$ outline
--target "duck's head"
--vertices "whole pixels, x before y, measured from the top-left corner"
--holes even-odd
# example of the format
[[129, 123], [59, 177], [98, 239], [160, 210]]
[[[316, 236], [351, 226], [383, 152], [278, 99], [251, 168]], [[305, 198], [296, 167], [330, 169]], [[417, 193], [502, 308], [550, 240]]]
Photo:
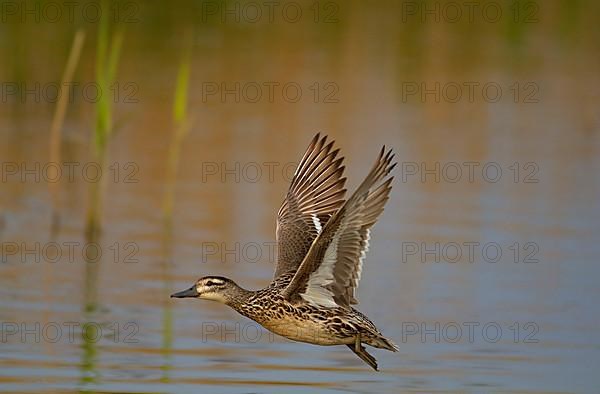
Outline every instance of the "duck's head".
[[227, 278], [218, 276], [208, 276], [198, 279], [194, 285], [188, 289], [175, 293], [170, 296], [173, 298], [197, 298], [210, 300], [228, 304], [233, 300], [245, 293], [246, 291], [242, 289], [233, 281]]

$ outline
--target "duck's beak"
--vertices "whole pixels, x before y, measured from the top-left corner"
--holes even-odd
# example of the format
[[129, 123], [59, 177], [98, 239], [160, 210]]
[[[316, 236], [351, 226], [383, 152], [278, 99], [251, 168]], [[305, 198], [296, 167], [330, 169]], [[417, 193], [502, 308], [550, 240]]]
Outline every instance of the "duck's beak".
[[175, 293], [170, 296], [172, 298], [183, 298], [194, 297], [198, 297], [199, 294], [196, 289], [196, 286], [193, 286], [186, 290], [185, 290]]

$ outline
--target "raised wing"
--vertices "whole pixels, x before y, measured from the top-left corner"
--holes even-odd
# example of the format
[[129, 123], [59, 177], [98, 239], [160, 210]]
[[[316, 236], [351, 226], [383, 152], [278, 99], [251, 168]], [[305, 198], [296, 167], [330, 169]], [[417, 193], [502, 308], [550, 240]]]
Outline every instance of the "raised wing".
[[313, 139], [301, 160], [296, 170], [289, 189], [278, 214], [276, 235], [278, 246], [278, 261], [275, 273], [275, 278], [284, 273], [297, 270], [314, 240], [332, 215], [343, 205], [345, 192], [344, 186], [346, 178], [342, 177], [344, 169], [343, 158], [336, 158], [339, 149], [332, 150], [334, 142], [327, 143], [327, 136], [321, 137], [318, 133]]
[[349, 200], [332, 217], [312, 244], [307, 254], [292, 280], [283, 292], [284, 297], [291, 300], [299, 296], [311, 304], [328, 307], [346, 307], [357, 302], [354, 296], [361, 274], [363, 260], [368, 247], [370, 229], [381, 214], [390, 192], [392, 177], [385, 179], [396, 164], [391, 164], [393, 157], [391, 149], [386, 153], [384, 147], [371, 171]]

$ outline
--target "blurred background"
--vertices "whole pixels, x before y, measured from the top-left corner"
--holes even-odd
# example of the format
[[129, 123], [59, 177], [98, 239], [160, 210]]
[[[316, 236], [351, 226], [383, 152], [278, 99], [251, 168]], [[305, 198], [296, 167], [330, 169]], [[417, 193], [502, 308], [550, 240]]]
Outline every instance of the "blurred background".
[[[522, 393], [595, 392], [600, 384], [599, 296], [600, 176], [600, 53], [599, 2], [582, 0], [450, 2], [438, 1], [266, 1], [0, 2], [0, 160], [2, 164], [0, 202], [0, 392], [70, 392], [189, 393], [202, 392], [499, 392]], [[311, 138], [319, 131], [335, 139], [346, 159], [350, 190], [363, 179], [382, 145], [394, 147], [399, 163], [390, 202], [373, 232], [359, 291], [360, 309], [400, 346], [399, 354], [374, 350], [382, 372], [374, 373], [344, 347], [323, 348], [277, 338], [223, 305], [193, 300], [171, 300], [167, 296], [206, 274], [227, 275], [250, 290], [268, 285], [274, 268], [275, 218], [295, 167]]]

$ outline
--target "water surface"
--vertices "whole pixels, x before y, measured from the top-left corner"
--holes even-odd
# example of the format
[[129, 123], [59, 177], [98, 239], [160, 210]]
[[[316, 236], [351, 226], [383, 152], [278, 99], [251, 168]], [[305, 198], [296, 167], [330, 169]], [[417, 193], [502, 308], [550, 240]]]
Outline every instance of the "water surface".
[[[19, 167], [16, 176], [3, 167], [0, 226], [3, 260], [0, 266], [0, 319], [4, 331], [0, 348], [0, 392], [178, 392], [429, 392], [440, 390], [463, 392], [592, 392], [597, 390], [600, 355], [598, 298], [600, 214], [599, 65], [597, 3], [549, 1], [538, 4], [537, 22], [514, 23], [508, 2], [499, 3], [507, 15], [496, 24], [484, 20], [453, 22], [403, 18], [403, 3], [340, 3], [332, 23], [314, 22], [310, 3], [300, 3], [305, 15], [297, 24], [280, 19], [256, 22], [203, 18], [201, 4], [183, 3], [175, 9], [140, 2], [137, 22], [128, 24], [118, 74], [119, 87], [114, 112], [116, 132], [109, 145], [110, 164], [101, 237], [91, 240], [83, 235], [90, 183], [79, 170], [94, 160], [90, 153], [94, 105], [80, 93], [68, 107], [61, 144], [63, 161], [78, 163], [74, 181], [59, 181], [60, 227], [51, 232], [52, 203], [45, 178], [35, 179], [49, 159], [48, 138], [55, 104], [42, 98], [7, 96], [0, 106], [0, 158]], [[382, 371], [376, 374], [344, 347], [325, 348], [295, 343], [273, 336], [220, 304], [190, 300], [171, 300], [167, 296], [206, 274], [228, 275], [247, 288], [265, 287], [272, 278], [275, 217], [287, 187], [291, 170], [317, 130], [331, 135], [345, 154], [351, 190], [362, 180], [383, 143], [395, 149], [399, 165], [390, 201], [374, 229], [359, 291], [360, 309], [401, 346], [398, 353], [373, 350]], [[13, 23], [0, 24], [1, 81], [34, 85], [60, 81], [74, 30], [81, 25], [89, 34], [74, 78], [82, 84], [94, 81], [95, 23]], [[172, 101], [178, 64], [191, 30], [193, 49], [189, 101], [192, 126], [183, 143], [175, 186], [172, 231], [166, 231], [162, 215], [168, 149], [173, 131]], [[135, 85], [134, 103], [125, 100], [127, 82]], [[90, 258], [89, 242], [96, 242], [103, 256]], [[282, 88], [290, 83], [303, 91], [299, 98]], [[502, 88], [499, 98], [482, 90], [485, 85]], [[51, 245], [58, 245], [63, 256], [56, 258]], [[425, 86], [433, 93], [410, 93]], [[223, 86], [235, 92], [221, 96]], [[268, 85], [276, 87], [270, 100]], [[475, 87], [470, 100], [467, 86]]]

